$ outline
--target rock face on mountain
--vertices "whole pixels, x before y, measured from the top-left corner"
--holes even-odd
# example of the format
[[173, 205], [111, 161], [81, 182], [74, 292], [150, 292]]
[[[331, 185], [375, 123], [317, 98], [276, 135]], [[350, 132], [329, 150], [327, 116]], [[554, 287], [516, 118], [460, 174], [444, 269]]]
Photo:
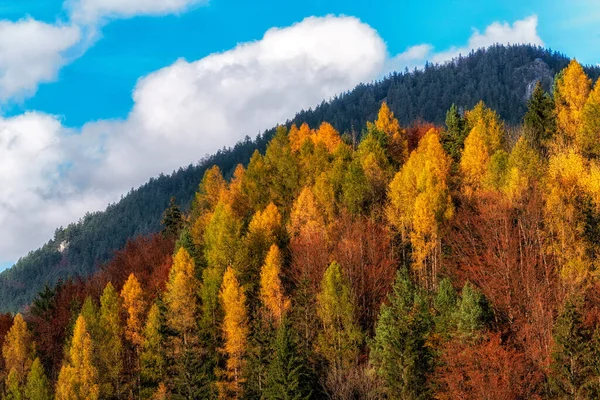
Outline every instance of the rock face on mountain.
[[[481, 99], [510, 125], [519, 124], [526, 110], [526, 102], [538, 80], [550, 91], [555, 74], [568, 64], [569, 59], [561, 54], [533, 46], [495, 46], [476, 51], [441, 65], [428, 64], [422, 69], [393, 74], [377, 82], [359, 85], [354, 89], [319, 105], [314, 109], [300, 111], [288, 124], [306, 122], [313, 128], [327, 120], [340, 132], [359, 138], [366, 122], [375, 120], [382, 101], [386, 101], [402, 125], [410, 125], [419, 118], [442, 126], [447, 111], [453, 103], [461, 109], [470, 109]], [[274, 132], [274, 127], [253, 140], [248, 137], [231, 148], [223, 150], [193, 166], [184, 167], [170, 175], [151, 179], [148, 183], [124, 196], [120, 202], [110, 205], [105, 211], [88, 214], [78, 222], [57, 230], [54, 237], [44, 246], [19, 260], [16, 265], [0, 274], [0, 311], [15, 311], [27, 305], [46, 284], [52, 286], [60, 280], [76, 276], [87, 276], [112, 257], [113, 253], [124, 246], [128, 239], [158, 231], [162, 214], [172, 195], [185, 210], [190, 204], [207, 166], [218, 165], [226, 177], [230, 177], [237, 163], [246, 164], [255, 150], [263, 151]], [[589, 76], [595, 80], [600, 74], [600, 68], [585, 68]]]
[[539, 58], [537, 58], [532, 62], [514, 70], [515, 79], [519, 79], [523, 82], [525, 90], [525, 94], [522, 99], [525, 103], [530, 98], [538, 81], [541, 83], [545, 90], [549, 92], [551, 91], [554, 78], [554, 74], [546, 62]]

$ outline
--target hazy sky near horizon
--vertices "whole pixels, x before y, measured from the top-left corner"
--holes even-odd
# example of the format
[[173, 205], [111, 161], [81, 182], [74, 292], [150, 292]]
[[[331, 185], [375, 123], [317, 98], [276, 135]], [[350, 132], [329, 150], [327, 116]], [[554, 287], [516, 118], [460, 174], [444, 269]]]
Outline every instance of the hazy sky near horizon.
[[393, 70], [423, 65], [425, 61], [442, 62], [472, 49], [496, 43], [531, 43], [546, 46], [591, 65], [600, 62], [600, 7], [595, 0], [513, 0], [474, 2], [468, 0], [367, 2], [343, 0], [268, 1], [208, 0], [0, 0], [0, 207], [0, 269], [50, 239], [56, 227], [78, 220], [87, 211], [99, 210], [160, 172], [168, 173], [222, 147], [257, 133], [293, 116], [297, 110], [310, 107], [361, 82], [376, 79]]

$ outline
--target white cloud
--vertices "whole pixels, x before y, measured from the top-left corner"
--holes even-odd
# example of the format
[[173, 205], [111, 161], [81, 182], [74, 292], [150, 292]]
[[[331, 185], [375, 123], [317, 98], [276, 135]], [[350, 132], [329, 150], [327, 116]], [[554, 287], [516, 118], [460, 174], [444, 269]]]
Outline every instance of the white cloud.
[[4, 20], [0, 22], [0, 101], [5, 101], [9, 99], [23, 97], [34, 94], [40, 82], [48, 82], [54, 80], [59, 70], [68, 61], [64, 53], [80, 40], [80, 31], [78, 27], [71, 25], [52, 25], [27, 18], [14, 22]]
[[483, 33], [475, 29], [465, 46], [453, 47], [440, 52], [434, 51], [434, 46], [427, 44], [422, 44], [411, 47], [406, 51], [394, 57], [388, 62], [387, 71], [395, 70], [400, 71], [407, 67], [410, 69], [415, 67], [422, 66], [426, 61], [430, 61], [434, 63], [444, 63], [460, 55], [466, 55], [473, 50], [490, 46], [496, 44], [531, 44], [543, 46], [544, 44], [537, 31], [538, 19], [536, 15], [533, 15], [524, 19], [515, 21], [512, 25], [507, 22], [495, 22], [488, 26]]
[[[0, 187], [11, 187], [11, 193], [25, 193], [13, 199], [8, 193], [1, 197], [0, 212], [0, 261], [12, 259], [41, 244], [50, 237], [56, 227], [71, 222], [88, 210], [95, 210], [151, 177], [197, 161], [206, 154], [233, 143], [247, 135], [254, 136], [261, 131], [293, 117], [298, 110], [310, 107], [361, 82], [373, 80], [380, 74], [387, 56], [385, 44], [375, 30], [354, 17], [309, 18], [290, 27], [269, 30], [261, 40], [239, 45], [234, 49], [192, 62], [180, 60], [141, 79], [134, 90], [134, 107], [125, 121], [100, 121], [87, 124], [78, 132], [67, 132], [54, 117], [31, 113], [20, 118], [30, 126], [18, 129], [17, 119], [4, 120], [12, 129], [0, 131], [0, 141], [8, 157], [4, 168], [7, 173], [0, 173]], [[34, 149], [27, 144], [31, 138], [38, 138]]]
[[128, 18], [140, 15], [151, 15], [155, 16], [180, 13], [186, 11], [190, 8], [207, 2], [207, 0], [66, 0], [66, 7], [70, 10], [73, 20], [85, 24], [94, 24], [104, 19], [111, 18]]

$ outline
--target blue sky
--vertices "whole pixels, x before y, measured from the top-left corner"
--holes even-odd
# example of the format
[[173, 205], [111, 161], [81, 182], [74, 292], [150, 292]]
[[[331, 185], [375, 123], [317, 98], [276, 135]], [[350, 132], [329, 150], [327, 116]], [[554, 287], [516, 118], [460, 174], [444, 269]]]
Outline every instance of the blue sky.
[[392, 70], [422, 65], [426, 60], [444, 62], [461, 52], [498, 42], [543, 44], [589, 64], [600, 63], [600, 6], [592, 4], [597, 0], [471, 1], [464, 0], [367, 2], [332, 0], [276, 1], [202, 0], [0, 0], [0, 187], [0, 269], [48, 240], [56, 227], [75, 221], [87, 211], [100, 210], [149, 178], [193, 162], [223, 146], [231, 145], [246, 135], [252, 136], [308, 107], [363, 82], [379, 78]]
[[[34, 97], [5, 106], [5, 114], [14, 115], [30, 109], [40, 110], [63, 116], [67, 126], [79, 126], [90, 120], [125, 117], [133, 104], [131, 92], [138, 78], [172, 63], [180, 57], [190, 60], [199, 59], [209, 54], [231, 49], [238, 43], [260, 39], [266, 30], [275, 26], [288, 26], [309, 16], [323, 16], [329, 14], [356, 16], [377, 30], [386, 43], [391, 54], [396, 54], [415, 44], [428, 43], [440, 49], [463, 43], [476, 28], [481, 30], [494, 21], [514, 21], [532, 15], [538, 15], [538, 32], [545, 44], [587, 63], [600, 62], [597, 50], [600, 46], [600, 4], [595, 11], [591, 0], [557, 1], [522, 1], [514, 0], [475, 2], [466, 0], [440, 1], [381, 1], [376, 3], [344, 0], [266, 1], [212, 0], [209, 4], [192, 7], [189, 11], [160, 17], [144, 16], [112, 21], [103, 28], [101, 37], [84, 55], [63, 68], [57, 81], [40, 86]], [[26, 15], [52, 24], [57, 19], [68, 20], [69, 16], [61, 0], [1, 0], [0, 5], [0, 19], [18, 20]]]

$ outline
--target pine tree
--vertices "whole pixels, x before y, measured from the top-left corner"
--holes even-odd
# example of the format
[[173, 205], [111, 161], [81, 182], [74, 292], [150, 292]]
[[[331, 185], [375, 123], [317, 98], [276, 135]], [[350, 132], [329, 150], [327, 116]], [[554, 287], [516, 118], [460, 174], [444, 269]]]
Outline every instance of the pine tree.
[[51, 400], [50, 383], [46, 376], [41, 362], [39, 358], [36, 358], [32, 364], [31, 368], [27, 377], [27, 381], [25, 389], [25, 396], [27, 400]]
[[333, 262], [326, 270], [321, 285], [321, 290], [317, 297], [317, 313], [323, 326], [318, 338], [318, 351], [328, 362], [331, 369], [336, 372], [343, 371], [356, 364], [360, 346], [363, 340], [363, 336], [356, 319], [355, 307], [349, 284], [343, 275], [340, 266], [337, 262]]
[[121, 329], [119, 296], [110, 281], [106, 286], [100, 299], [100, 337], [97, 343], [98, 365], [98, 369], [101, 385], [100, 389], [102, 397], [109, 398], [114, 396], [119, 397], [121, 393], [121, 375], [123, 368], [122, 356], [123, 354], [123, 346], [121, 338]]
[[56, 390], [56, 400], [63, 400], [81, 399], [92, 400], [99, 399], [100, 389], [98, 382], [98, 372], [93, 362], [94, 356], [94, 350], [91, 337], [87, 330], [86, 321], [82, 315], [79, 315], [76, 322], [69, 352], [68, 359], [63, 365], [60, 372]]
[[455, 327], [455, 313], [457, 312], [458, 298], [456, 291], [448, 278], [444, 278], [439, 283], [437, 292], [434, 299], [434, 307], [437, 313], [435, 320], [435, 328], [437, 333], [446, 338], [452, 333]]
[[291, 325], [288, 320], [284, 318], [277, 330], [275, 341], [273, 347], [273, 357], [268, 367], [266, 385], [263, 395], [263, 398], [267, 400], [298, 400], [311, 398], [312, 394], [309, 383], [304, 361], [300, 355], [294, 337]]
[[243, 395], [244, 370], [249, 330], [248, 325], [248, 320], [246, 308], [246, 299], [243, 288], [239, 284], [232, 268], [228, 268], [225, 273], [220, 293], [220, 297], [224, 313], [223, 328], [224, 346], [223, 350], [226, 355], [226, 366], [222, 377], [218, 383], [219, 393], [219, 398], [239, 398]]
[[550, 95], [545, 92], [540, 82], [538, 81], [533, 92], [531, 97], [528, 102], [528, 109], [523, 119], [524, 136], [530, 145], [539, 153], [543, 155], [547, 155], [548, 146], [556, 132], [556, 119], [554, 111], [554, 102]]
[[428, 336], [433, 328], [433, 323], [429, 310], [428, 305], [423, 296], [412, 284], [405, 268], [398, 272], [392, 292], [389, 296], [387, 304], [382, 305], [375, 331], [375, 336], [371, 349], [371, 361], [375, 367], [378, 375], [385, 381], [385, 391], [390, 398], [405, 399], [419, 399], [428, 397], [427, 375], [432, 371], [433, 363], [432, 349], [427, 345]]

